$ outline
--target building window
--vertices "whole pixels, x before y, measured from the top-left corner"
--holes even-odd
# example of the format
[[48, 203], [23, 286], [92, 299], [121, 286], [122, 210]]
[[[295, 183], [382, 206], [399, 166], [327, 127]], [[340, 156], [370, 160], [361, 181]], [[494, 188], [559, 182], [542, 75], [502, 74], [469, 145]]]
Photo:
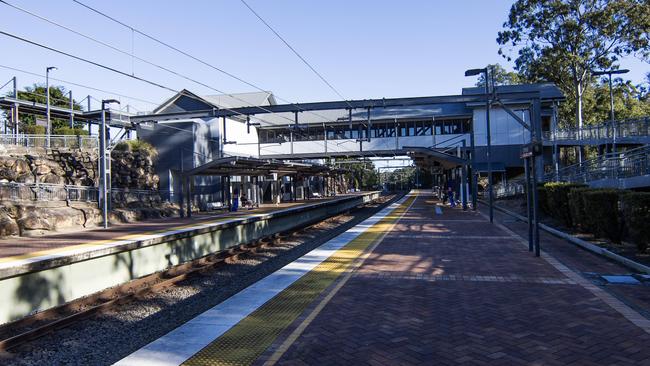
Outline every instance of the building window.
[[463, 133], [471, 133], [471, 120], [469, 119], [464, 119], [462, 123], [463, 129]]
[[442, 135], [443, 133], [443, 129], [444, 121], [435, 121], [434, 128], [435, 135]]

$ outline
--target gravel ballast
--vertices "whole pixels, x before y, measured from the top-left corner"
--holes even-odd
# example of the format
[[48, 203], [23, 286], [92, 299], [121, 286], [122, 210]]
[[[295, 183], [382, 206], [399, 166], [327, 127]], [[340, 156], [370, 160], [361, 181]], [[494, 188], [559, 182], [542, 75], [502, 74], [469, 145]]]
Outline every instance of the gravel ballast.
[[397, 197], [382, 197], [383, 203], [365, 206], [348, 213], [330, 218], [282, 239], [279, 244], [258, 250], [256, 254], [243, 255], [235, 262], [222, 265], [204, 275], [193, 277], [163, 291], [148, 295], [145, 299], [131, 302], [120, 306], [114, 311], [93, 316], [78, 323], [11, 350], [10, 353], [0, 354], [0, 364], [7, 365], [110, 365], [170, 331], [301, 256], [371, 216]]

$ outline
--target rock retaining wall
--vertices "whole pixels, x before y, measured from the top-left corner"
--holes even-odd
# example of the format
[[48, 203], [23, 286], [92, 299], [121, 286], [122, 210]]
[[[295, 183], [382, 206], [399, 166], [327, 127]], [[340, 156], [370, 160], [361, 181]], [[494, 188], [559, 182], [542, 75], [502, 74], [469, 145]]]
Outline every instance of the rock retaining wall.
[[116, 188], [125, 188], [145, 190], [158, 190], [159, 177], [155, 174], [153, 158], [150, 154], [145, 151], [120, 151], [114, 150], [112, 153], [112, 185]]
[[96, 164], [97, 158], [96, 154], [88, 152], [77, 151], [73, 152], [63, 152], [53, 151], [46, 154], [38, 154], [32, 153], [24, 154], [15, 154], [0, 156], [0, 182], [37, 183], [64, 184], [86, 186], [94, 186], [97, 178]]
[[[1, 150], [0, 161], [0, 182], [9, 183], [42, 183], [94, 187], [98, 186], [98, 171], [97, 166], [98, 156], [96, 151], [28, 149]], [[102, 221], [101, 212], [94, 203], [68, 202], [63, 200], [45, 201], [31, 201], [24, 197], [17, 199], [8, 194], [0, 194], [0, 237], [41, 235], [51, 232], [77, 230], [101, 225]], [[157, 190], [159, 180], [154, 171], [154, 159], [147, 151], [121, 151], [113, 150], [112, 155], [112, 187], [134, 190]], [[140, 195], [136, 193], [123, 192], [113, 196], [113, 209], [108, 220], [113, 223], [120, 223], [179, 215], [178, 207], [163, 201], [162, 197], [155, 195]]]

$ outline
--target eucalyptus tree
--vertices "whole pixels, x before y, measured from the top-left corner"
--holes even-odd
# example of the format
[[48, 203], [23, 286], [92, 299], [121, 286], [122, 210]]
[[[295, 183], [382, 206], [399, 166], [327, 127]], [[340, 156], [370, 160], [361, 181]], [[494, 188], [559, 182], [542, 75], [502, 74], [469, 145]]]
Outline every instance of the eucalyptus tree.
[[498, 33], [497, 41], [501, 46], [498, 52], [510, 61], [514, 57], [515, 69], [528, 81], [539, 81], [546, 80], [555, 82], [571, 100], [576, 123], [581, 128], [583, 124], [583, 99], [587, 86], [593, 82], [592, 70], [615, 68], [620, 58], [632, 55], [648, 61], [650, 54], [650, 3], [646, 0], [517, 0], [511, 7], [507, 21], [503, 25], [503, 30]]

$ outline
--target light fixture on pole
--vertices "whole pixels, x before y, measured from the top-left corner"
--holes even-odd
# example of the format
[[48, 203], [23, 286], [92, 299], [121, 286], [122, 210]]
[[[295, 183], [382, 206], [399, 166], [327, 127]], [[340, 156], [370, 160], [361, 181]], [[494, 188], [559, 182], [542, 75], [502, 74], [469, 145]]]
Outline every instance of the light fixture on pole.
[[106, 146], [106, 105], [113, 103], [120, 104], [119, 100], [111, 99], [102, 100], [101, 105], [101, 124], [99, 134], [99, 143], [100, 155], [99, 160], [100, 180], [99, 199], [98, 201], [102, 210], [103, 225], [104, 229], [108, 227], [108, 201], [109, 197], [108, 192], [108, 186], [110, 183], [110, 153]]
[[[465, 71], [465, 77], [482, 74], [484, 75], [486, 103], [485, 108], [486, 108], [487, 148], [486, 154], [488, 171], [489, 216], [491, 224], [493, 221], [494, 214], [493, 205], [493, 183], [491, 159], [491, 137], [490, 118], [489, 71], [487, 66], [486, 68], [470, 69]], [[472, 157], [472, 162], [475, 162], [475, 157]], [[478, 184], [474, 184], [474, 188], [476, 188]], [[478, 192], [475, 190], [474, 195]], [[471, 129], [475, 129], [473, 125]]]
[[592, 71], [592, 76], [599, 76], [608, 75], [609, 90], [610, 98], [610, 117], [612, 128], [613, 133], [612, 152], [615, 153], [616, 151], [616, 129], [615, 122], [614, 103], [613, 99], [612, 78], [612, 74], [624, 74], [630, 71], [627, 69], [620, 69], [618, 70], [612, 69], [608, 70], [598, 70]]
[[50, 101], [49, 78], [49, 74], [51, 70], [55, 70], [58, 68], [51, 66], [46, 68], [46, 92], [45, 90], [46, 98], [46, 147], [49, 148], [50, 146], [51, 124], [50, 115]]

